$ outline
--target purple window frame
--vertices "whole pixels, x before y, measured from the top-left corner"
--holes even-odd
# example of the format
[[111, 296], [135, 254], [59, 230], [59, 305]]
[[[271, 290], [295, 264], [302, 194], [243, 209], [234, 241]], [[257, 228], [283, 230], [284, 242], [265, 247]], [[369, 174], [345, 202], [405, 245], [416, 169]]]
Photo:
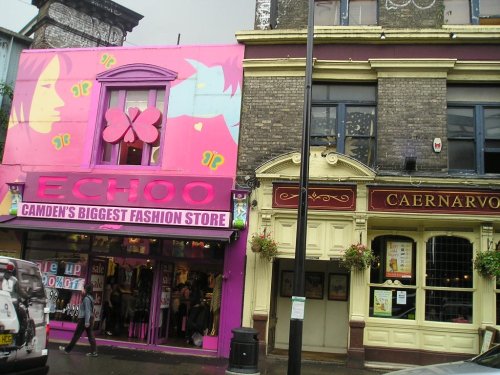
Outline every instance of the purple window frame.
[[[96, 79], [101, 85], [97, 115], [96, 131], [94, 140], [95, 150], [92, 161], [92, 165], [122, 167], [155, 167], [161, 165], [167, 115], [168, 111], [168, 101], [171, 82], [177, 78], [177, 73], [168, 69], [148, 64], [128, 64], [104, 72], [97, 75]], [[151, 146], [145, 148], [142, 155], [141, 165], [122, 165], [118, 164], [119, 143], [113, 146], [112, 151], [112, 162], [104, 162], [102, 159], [103, 147], [105, 142], [102, 138], [102, 133], [105, 126], [105, 114], [107, 110], [111, 91], [115, 90], [119, 91], [118, 101], [124, 108], [126, 91], [135, 89], [149, 90], [148, 103], [148, 107], [152, 103], [156, 103], [156, 91], [164, 89], [164, 107], [162, 111], [158, 163], [151, 166], [149, 162], [151, 156], [149, 151]]]

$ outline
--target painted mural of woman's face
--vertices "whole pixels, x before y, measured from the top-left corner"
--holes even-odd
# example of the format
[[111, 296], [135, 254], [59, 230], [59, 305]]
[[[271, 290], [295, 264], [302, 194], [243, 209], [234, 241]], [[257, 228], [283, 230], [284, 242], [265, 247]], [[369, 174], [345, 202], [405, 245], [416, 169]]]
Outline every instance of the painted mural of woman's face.
[[60, 74], [60, 62], [58, 56], [55, 56], [41, 73], [34, 91], [32, 101], [29, 117], [29, 126], [34, 130], [40, 133], [49, 133], [52, 129], [52, 124], [60, 120], [60, 116], [59, 109], [64, 103], [59, 95], [57, 94], [55, 86]]

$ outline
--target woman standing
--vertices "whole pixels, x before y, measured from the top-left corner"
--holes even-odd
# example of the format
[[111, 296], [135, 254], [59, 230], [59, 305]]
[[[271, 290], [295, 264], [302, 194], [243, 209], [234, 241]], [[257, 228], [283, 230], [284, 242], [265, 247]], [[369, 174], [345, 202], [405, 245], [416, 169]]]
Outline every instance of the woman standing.
[[60, 346], [59, 349], [67, 354], [71, 351], [82, 334], [85, 329], [91, 347], [91, 351], [85, 355], [92, 357], [98, 357], [95, 338], [93, 332], [94, 315], [93, 311], [94, 305], [94, 300], [92, 296], [93, 288], [92, 284], [86, 284], [82, 292], [84, 296], [80, 305], [79, 310], [77, 326], [70, 342], [67, 346]]

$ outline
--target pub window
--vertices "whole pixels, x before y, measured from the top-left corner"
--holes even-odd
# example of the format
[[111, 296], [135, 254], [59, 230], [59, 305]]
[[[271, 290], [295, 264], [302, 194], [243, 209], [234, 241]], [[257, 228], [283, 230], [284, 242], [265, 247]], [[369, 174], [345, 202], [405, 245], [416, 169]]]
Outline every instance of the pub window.
[[483, 87], [461, 86], [449, 86], [447, 93], [448, 107], [447, 112], [448, 144], [448, 165], [450, 172], [470, 172], [482, 174], [495, 173], [500, 173], [500, 87], [487, 86]]
[[320, 145], [335, 146], [337, 152], [345, 154], [369, 166], [373, 166], [375, 161], [376, 131], [376, 85], [362, 85], [340, 84], [329, 85], [323, 84], [314, 84], [312, 90], [311, 133], [311, 145]]
[[377, 0], [322, 0], [320, 1], [315, 1], [315, 12], [314, 16], [315, 20], [315, 25], [320, 26], [335, 26], [339, 25], [343, 26], [372, 25], [377, 25]]
[[156, 166], [160, 164], [164, 134], [170, 84], [176, 77], [176, 73], [163, 68], [145, 64], [131, 64], [107, 71], [98, 75], [96, 80], [102, 83], [99, 111], [95, 137], [96, 151], [94, 158], [95, 164], [108, 165], [127, 165]]
[[370, 274], [370, 300], [369, 315], [372, 317], [415, 320], [416, 316], [416, 243], [410, 238], [402, 236], [381, 236], [376, 238], [372, 242], [372, 248], [377, 258], [377, 263], [371, 267]]
[[431, 321], [472, 324], [473, 320], [473, 272], [472, 265], [473, 253], [472, 244], [466, 239], [450, 236], [437, 236], [429, 239], [426, 246], [425, 294], [425, 319]]

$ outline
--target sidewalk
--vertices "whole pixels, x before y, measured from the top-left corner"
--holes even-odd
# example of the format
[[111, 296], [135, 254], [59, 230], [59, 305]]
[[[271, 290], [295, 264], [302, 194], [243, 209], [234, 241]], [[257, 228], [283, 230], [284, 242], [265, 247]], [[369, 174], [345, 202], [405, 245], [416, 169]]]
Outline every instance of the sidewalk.
[[[176, 355], [156, 352], [125, 349], [104, 346], [98, 347], [99, 357], [91, 358], [85, 356], [89, 346], [83, 345], [77, 345], [69, 355], [59, 352], [57, 343], [50, 343], [49, 348], [49, 358], [48, 363], [50, 367], [49, 375], [68, 375], [85, 373], [96, 375], [128, 375], [132, 373], [145, 374], [178, 375], [225, 375], [228, 365], [228, 359]], [[384, 373], [385, 371], [369, 369], [351, 369], [339, 364], [322, 362], [305, 361], [302, 362], [301, 375], [376, 375]], [[286, 357], [269, 357], [260, 359], [258, 369], [261, 375], [283, 375], [287, 373], [288, 362]]]

